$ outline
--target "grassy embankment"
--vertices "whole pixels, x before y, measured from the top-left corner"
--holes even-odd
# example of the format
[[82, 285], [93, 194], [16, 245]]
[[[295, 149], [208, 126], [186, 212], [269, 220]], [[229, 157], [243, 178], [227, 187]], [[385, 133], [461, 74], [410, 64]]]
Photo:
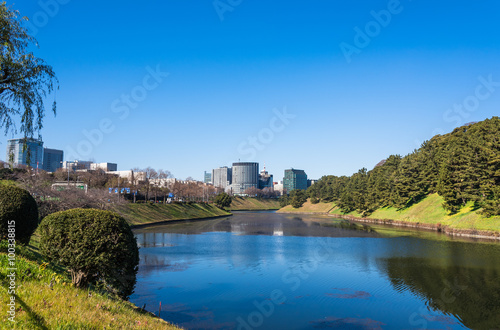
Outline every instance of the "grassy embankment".
[[8, 321], [7, 304], [10, 298], [8, 291], [8, 264], [5, 241], [2, 244], [2, 251], [0, 255], [0, 276], [1, 286], [0, 290], [1, 304], [0, 329], [146, 329], [179, 329], [146, 312], [143, 312], [133, 304], [91, 289], [82, 289], [71, 286], [71, 280], [66, 270], [47, 263], [38, 251], [38, 237], [36, 232], [28, 247], [16, 246], [16, 265], [17, 270], [16, 283], [16, 309], [15, 324]]
[[[394, 208], [382, 208], [377, 210], [367, 217], [369, 219], [392, 220], [405, 222], [446, 226], [452, 229], [465, 230], [474, 230], [500, 232], [500, 216], [488, 218], [480, 215], [478, 210], [474, 210], [472, 203], [469, 203], [456, 214], [448, 215], [447, 211], [442, 208], [443, 199], [437, 194], [431, 194], [420, 202], [406, 209], [399, 211]], [[332, 215], [338, 214], [339, 215], [343, 214], [339, 208], [333, 203], [325, 203], [311, 204], [307, 201], [302, 208], [295, 209], [290, 206], [283, 208], [279, 212], [283, 211], [287, 212], [320, 213], [324, 210], [331, 208], [323, 212]], [[346, 214], [355, 217], [361, 217], [360, 213], [354, 212]]]
[[278, 210], [277, 212], [282, 213], [309, 213], [314, 214], [316, 213], [325, 214], [327, 213], [335, 207], [335, 203], [332, 202], [328, 203], [321, 202], [316, 204], [312, 204], [308, 199], [308, 201], [304, 203], [302, 207], [299, 208], [295, 208], [290, 205], [288, 205]]
[[261, 210], [276, 210], [280, 209], [279, 201], [276, 199], [267, 199], [248, 197], [233, 197], [231, 205], [230, 204], [229, 210], [234, 211], [241, 211], [246, 210], [244, 211]]
[[227, 216], [231, 215], [230, 213], [220, 209], [211, 204], [200, 204], [196, 203], [190, 204], [154, 204], [152, 205], [143, 203], [139, 204], [130, 203], [114, 207], [114, 210], [125, 218], [130, 225], [140, 225], [170, 221], [175, 220], [179, 220], [198, 219], [214, 217]]

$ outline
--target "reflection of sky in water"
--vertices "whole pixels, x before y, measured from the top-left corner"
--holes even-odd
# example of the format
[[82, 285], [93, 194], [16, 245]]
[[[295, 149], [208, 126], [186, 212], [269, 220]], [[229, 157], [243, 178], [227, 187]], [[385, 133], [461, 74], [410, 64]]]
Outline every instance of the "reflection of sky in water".
[[[130, 299], [141, 307], [145, 302], [149, 311], [157, 311], [159, 302], [162, 301], [162, 317], [186, 328], [232, 329], [259, 309], [254, 305], [270, 303], [271, 292], [279, 289], [287, 300], [282, 304], [271, 304], [273, 310], [259, 329], [298, 329], [339, 327], [355, 329], [390, 328], [417, 328], [425, 325], [430, 328], [463, 328], [454, 314], [462, 318], [464, 323], [474, 321], [463, 311], [471, 308], [463, 296], [469, 292], [454, 292], [455, 300], [439, 306], [439, 298], [446, 284], [457, 280], [469, 283], [472, 290], [477, 290], [471, 280], [470, 267], [485, 270], [472, 275], [481, 279], [498, 270], [499, 245], [457, 242], [429, 233], [424, 235], [439, 239], [421, 239], [416, 237], [424, 234], [404, 231], [392, 238], [384, 237], [369, 227], [334, 221], [330, 218], [313, 216], [303, 217], [286, 216], [273, 213], [240, 213], [228, 218], [172, 224], [134, 230], [140, 246], [141, 259], [136, 292]], [[497, 306], [489, 303], [487, 310], [494, 310]], [[499, 285], [488, 288], [494, 293]], [[439, 310], [452, 311], [447, 315]]]

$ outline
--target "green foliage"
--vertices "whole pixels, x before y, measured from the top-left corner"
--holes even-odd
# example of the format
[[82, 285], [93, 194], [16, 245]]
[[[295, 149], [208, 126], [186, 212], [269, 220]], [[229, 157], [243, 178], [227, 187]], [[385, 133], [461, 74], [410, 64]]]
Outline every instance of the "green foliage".
[[437, 192], [444, 200], [443, 206], [449, 213], [456, 213], [469, 202], [473, 202], [476, 208], [482, 208], [482, 213], [488, 216], [500, 215], [500, 138], [500, 118], [495, 117], [485, 121], [460, 127], [448, 134], [435, 136], [429, 141], [424, 142], [419, 149], [404, 157], [394, 154], [370, 171], [363, 169], [349, 177], [324, 176], [315, 184], [308, 189], [308, 194], [327, 202], [335, 201], [344, 214], [354, 211], [367, 216], [381, 207], [392, 207], [401, 210], [416, 204], [429, 194]]
[[40, 226], [40, 250], [47, 258], [67, 267], [71, 274], [73, 283], [80, 287], [92, 284], [106, 289], [117, 294], [123, 298], [127, 298], [133, 291], [135, 285], [139, 259], [139, 253], [136, 240], [129, 226], [123, 218], [114, 212], [91, 209], [73, 209], [52, 214], [44, 218]]
[[295, 196], [291, 198], [291, 200], [290, 204], [291, 204], [293, 208], [298, 208], [302, 207], [303, 203], [297, 196]]
[[313, 204], [317, 204], [321, 201], [316, 197], [311, 197], [310, 200], [311, 203]]
[[306, 191], [297, 189], [296, 190], [292, 190], [289, 194], [289, 201], [293, 208], [300, 208], [307, 200], [307, 195]]
[[280, 196], [279, 201], [280, 207], [284, 207], [290, 204], [290, 199], [287, 194]]
[[0, 185], [0, 239], [4, 239], [8, 237], [9, 229], [9, 224], [15, 224], [15, 237], [17, 241], [28, 245], [31, 236], [38, 226], [38, 210], [36, 202], [29, 192], [23, 189], [10, 185]]
[[1, 168], [0, 171], [0, 180], [10, 180], [15, 181], [17, 178], [17, 176], [26, 172], [26, 169], [16, 168]]
[[[0, 5], [0, 42], [1, 46], [0, 55], [0, 127], [4, 126], [6, 134], [14, 123], [12, 116], [21, 114], [21, 130], [25, 137], [32, 136], [34, 132], [42, 128], [42, 123], [45, 111], [44, 98], [57, 87], [57, 80], [51, 66], [47, 65], [43, 60], [34, 56], [28, 49], [32, 45], [37, 45], [36, 40], [27, 33], [27, 29], [22, 24], [28, 18], [19, 18], [19, 12], [11, 10], [4, 1]], [[55, 114], [56, 106], [55, 100], [52, 109]]]
[[486, 216], [489, 217], [497, 215], [500, 215], [500, 186], [496, 186], [496, 187], [491, 188], [491, 194], [488, 198], [484, 200], [482, 204], [482, 208], [483, 208], [481, 213]]
[[228, 194], [223, 192], [223, 193], [218, 194], [215, 198], [214, 201], [217, 206], [222, 207], [220, 208], [228, 207], [231, 205], [232, 199]]

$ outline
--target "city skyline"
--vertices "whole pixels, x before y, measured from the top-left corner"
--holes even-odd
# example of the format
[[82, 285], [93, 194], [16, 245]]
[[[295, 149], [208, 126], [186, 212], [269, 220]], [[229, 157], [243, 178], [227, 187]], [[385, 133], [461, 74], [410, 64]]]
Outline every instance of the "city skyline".
[[[370, 170], [381, 160], [392, 154], [408, 154], [433, 135], [451, 132], [457, 126], [498, 115], [500, 67], [496, 60], [500, 54], [500, 37], [496, 33], [496, 13], [500, 5], [493, 1], [463, 3], [418, 1], [313, 2], [244, 2], [227, 12], [213, 7], [212, 2], [193, 4], [176, 1], [141, 4], [125, 0], [119, 5], [94, 1], [61, 3], [54, 1], [7, 3], [31, 19], [29, 29], [38, 40], [41, 48], [32, 50], [54, 68], [61, 87], [56, 96], [59, 112], [55, 118], [48, 109], [54, 97], [47, 98], [47, 114], [41, 134], [46, 145], [64, 151], [65, 160], [89, 160], [118, 162], [120, 170], [148, 166], [170, 170], [178, 178], [193, 177], [202, 182], [204, 171], [237, 161], [265, 163], [269, 172], [280, 175], [289, 167], [304, 169], [311, 178], [318, 179], [324, 175], [349, 175], [364, 167]], [[0, 135], [0, 148], [5, 150], [8, 140], [20, 135]], [[136, 25], [128, 25], [129, 18], [134, 18]]]

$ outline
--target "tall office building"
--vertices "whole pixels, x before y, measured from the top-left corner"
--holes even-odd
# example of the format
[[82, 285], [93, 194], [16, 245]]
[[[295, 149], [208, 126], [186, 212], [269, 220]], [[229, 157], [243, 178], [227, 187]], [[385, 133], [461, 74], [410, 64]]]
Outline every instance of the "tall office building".
[[306, 173], [302, 170], [295, 169], [291, 169], [285, 170], [284, 175], [283, 184], [283, 188], [286, 192], [290, 193], [289, 192], [296, 189], [305, 190], [307, 189], [307, 177]]
[[273, 175], [268, 173], [265, 169], [265, 167], [264, 166], [264, 170], [260, 172], [259, 179], [259, 189], [269, 188], [273, 188], [274, 187], [273, 182]]
[[43, 170], [47, 171], [48, 172], [55, 172], [58, 168], [62, 168], [63, 154], [63, 150], [44, 148], [43, 151]]
[[212, 182], [215, 187], [220, 187], [225, 189], [225, 188], [231, 184], [232, 180], [232, 173], [231, 168], [225, 167], [219, 167], [221, 168], [213, 169], [212, 172]]
[[204, 175], [204, 183], [209, 184], [207, 183], [212, 183], [212, 173], [206, 172], [205, 170]]
[[244, 194], [247, 189], [251, 187], [258, 188], [259, 184], [259, 164], [254, 162], [238, 162], [232, 164], [232, 182], [231, 186], [233, 194]]
[[[21, 165], [28, 165], [34, 168], [38, 168], [42, 169], [43, 163], [43, 142], [41, 138], [37, 139], [27, 138], [26, 141], [26, 148], [23, 147], [25, 139], [11, 139], [7, 141], [6, 162], [12, 162], [14, 166]], [[29, 158], [29, 165], [28, 163], [28, 156]]]

